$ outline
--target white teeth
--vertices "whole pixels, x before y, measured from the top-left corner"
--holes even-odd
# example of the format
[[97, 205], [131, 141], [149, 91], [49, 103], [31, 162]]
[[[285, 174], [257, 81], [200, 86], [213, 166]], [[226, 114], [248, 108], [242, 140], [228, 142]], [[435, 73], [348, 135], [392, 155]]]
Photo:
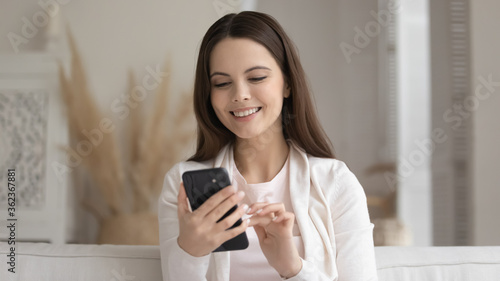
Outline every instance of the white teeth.
[[235, 116], [240, 117], [245, 117], [254, 113], [258, 111], [258, 108], [254, 108], [252, 109], [239, 112], [233, 112]]

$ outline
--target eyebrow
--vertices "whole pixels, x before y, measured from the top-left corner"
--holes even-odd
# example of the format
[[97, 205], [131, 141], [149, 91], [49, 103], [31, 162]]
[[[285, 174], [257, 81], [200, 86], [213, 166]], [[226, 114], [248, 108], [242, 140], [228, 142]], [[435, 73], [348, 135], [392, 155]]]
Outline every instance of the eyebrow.
[[[247, 73], [257, 69], [262, 69], [271, 71], [271, 69], [267, 67], [263, 66], [255, 66], [246, 70], [244, 73]], [[208, 77], [211, 78], [216, 75], [229, 76], [230, 76], [229, 74], [222, 72], [214, 72]]]

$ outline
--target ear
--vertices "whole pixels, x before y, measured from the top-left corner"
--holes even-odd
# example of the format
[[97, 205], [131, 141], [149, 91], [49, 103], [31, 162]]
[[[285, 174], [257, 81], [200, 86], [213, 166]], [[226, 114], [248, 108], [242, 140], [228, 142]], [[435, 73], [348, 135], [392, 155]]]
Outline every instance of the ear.
[[283, 90], [283, 94], [284, 98], [288, 98], [290, 95], [291, 89], [289, 85], [287, 84], [286, 83]]

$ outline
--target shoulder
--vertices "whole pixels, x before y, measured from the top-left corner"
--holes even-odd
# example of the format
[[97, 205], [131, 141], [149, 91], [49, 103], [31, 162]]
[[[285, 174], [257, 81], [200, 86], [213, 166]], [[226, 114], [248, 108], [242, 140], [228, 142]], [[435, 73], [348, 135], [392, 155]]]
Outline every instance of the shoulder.
[[348, 167], [344, 161], [332, 158], [323, 158], [312, 156], [308, 154], [307, 156], [311, 177], [317, 177], [318, 180], [322, 179], [328, 182], [343, 180], [353, 180], [354, 175]]
[[201, 169], [205, 169], [210, 168], [213, 166], [212, 161], [197, 162], [193, 161], [184, 161], [176, 164], [166, 173], [165, 179], [170, 178], [174, 178], [180, 180], [183, 173], [187, 171]]
[[179, 187], [182, 180], [182, 174], [187, 171], [199, 169], [211, 168], [208, 162], [183, 161], [176, 164], [166, 173], [164, 178], [162, 190], [160, 197], [160, 202], [175, 201], [177, 196]]
[[346, 163], [340, 160], [332, 158], [323, 158], [307, 155], [310, 168], [313, 171], [321, 172], [330, 175], [339, 175], [350, 172], [350, 171]]
[[[204, 161], [199, 162], [195, 161], [183, 161], [176, 164], [166, 173], [165, 178], [165, 182], [172, 179], [178, 184], [179, 184], [183, 173], [187, 171], [212, 168], [222, 166], [223, 161], [228, 155], [231, 150], [229, 149], [231, 145], [227, 145], [222, 149], [221, 149], [215, 158]], [[233, 155], [229, 155], [231, 157]]]
[[291, 145], [294, 151], [294, 155], [297, 155], [293, 159], [297, 161], [301, 166], [305, 165], [310, 169], [311, 176], [321, 176], [319, 177], [330, 179], [334, 177], [338, 177], [342, 175], [350, 172], [349, 168], [343, 161], [333, 158], [326, 158], [313, 156], [308, 153], [302, 148], [291, 141]]
[[356, 193], [364, 191], [354, 173], [349, 169], [345, 162], [337, 159], [327, 158], [321, 158], [308, 155], [308, 158], [310, 170], [310, 174], [312, 183], [320, 187], [326, 196], [333, 199], [344, 193]]

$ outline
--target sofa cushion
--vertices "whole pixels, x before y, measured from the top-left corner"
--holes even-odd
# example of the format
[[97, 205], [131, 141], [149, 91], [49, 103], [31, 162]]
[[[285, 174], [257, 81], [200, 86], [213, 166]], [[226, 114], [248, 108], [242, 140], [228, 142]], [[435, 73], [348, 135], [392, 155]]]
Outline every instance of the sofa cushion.
[[[113, 281], [162, 281], [160, 258], [158, 246], [90, 245], [60, 245], [41, 243], [16, 243], [16, 276], [7, 271], [9, 265], [5, 262], [9, 253], [9, 246], [3, 241], [0, 245], [0, 280], [45, 281], [94, 280]], [[411, 280], [420, 281], [427, 280], [480, 281], [500, 280], [500, 247], [375, 247], [377, 266], [380, 281], [404, 281]]]
[[157, 246], [89, 245], [58, 245], [42, 243], [16, 243], [16, 276], [6, 270], [10, 267], [5, 261], [8, 250], [8, 243], [1, 243], [0, 253], [1, 257], [0, 274], [0, 280], [18, 280], [29, 281], [33, 280], [62, 281], [74, 280], [79, 281], [87, 280], [118, 281], [157, 281], [162, 280], [159, 250]]
[[417, 281], [428, 280], [478, 281], [476, 280], [487, 281], [500, 280], [500, 247], [375, 247], [376, 257], [379, 279], [382, 281], [405, 281], [413, 280]]

